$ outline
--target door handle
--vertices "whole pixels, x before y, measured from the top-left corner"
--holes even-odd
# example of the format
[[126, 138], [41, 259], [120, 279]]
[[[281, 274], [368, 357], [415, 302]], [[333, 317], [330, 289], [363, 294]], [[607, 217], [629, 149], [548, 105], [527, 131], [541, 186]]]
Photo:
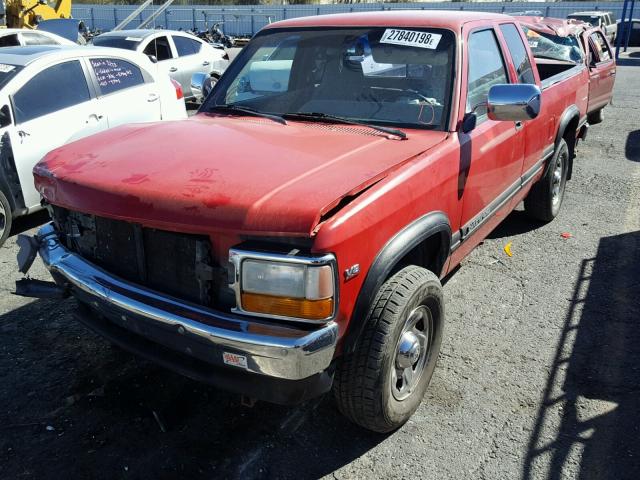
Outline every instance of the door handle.
[[152, 93], [148, 95], [147, 101], [149, 102], [153, 102], [158, 100], [159, 98], [160, 97], [156, 94]]
[[518, 131], [522, 129], [524, 125], [522, 121], [516, 121], [515, 123], [515, 127], [516, 131]]
[[209, 66], [210, 64], [210, 62], [206, 61], [205, 60], [202, 64], [202, 66]]
[[169, 70], [171, 72], [175, 72], [179, 69], [176, 67], [170, 67]]

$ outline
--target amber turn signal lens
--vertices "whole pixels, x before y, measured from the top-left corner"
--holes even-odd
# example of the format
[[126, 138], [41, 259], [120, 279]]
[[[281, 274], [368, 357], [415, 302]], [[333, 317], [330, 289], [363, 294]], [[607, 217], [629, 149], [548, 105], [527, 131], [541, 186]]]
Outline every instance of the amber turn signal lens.
[[334, 306], [332, 298], [314, 300], [274, 296], [242, 292], [241, 298], [243, 311], [272, 315], [276, 315], [304, 319], [317, 320], [322, 320], [331, 317]]

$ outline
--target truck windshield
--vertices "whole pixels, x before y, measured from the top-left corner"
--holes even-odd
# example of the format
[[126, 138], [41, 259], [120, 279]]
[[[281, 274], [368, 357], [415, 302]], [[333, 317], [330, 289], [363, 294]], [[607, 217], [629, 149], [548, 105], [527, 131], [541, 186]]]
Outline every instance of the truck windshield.
[[545, 58], [576, 63], [582, 63], [584, 56], [577, 37], [573, 35], [565, 36], [554, 35], [535, 31], [523, 25], [523, 29], [527, 37], [528, 43], [534, 57], [541, 58]]
[[414, 128], [445, 129], [451, 98], [455, 37], [452, 32], [440, 29], [422, 28], [384, 28], [331, 28], [295, 30], [267, 30], [253, 39], [225, 74], [203, 106], [201, 111], [213, 111], [223, 105], [232, 105], [275, 115], [318, 114], [298, 117], [310, 121], [323, 121], [332, 116], [375, 125]]

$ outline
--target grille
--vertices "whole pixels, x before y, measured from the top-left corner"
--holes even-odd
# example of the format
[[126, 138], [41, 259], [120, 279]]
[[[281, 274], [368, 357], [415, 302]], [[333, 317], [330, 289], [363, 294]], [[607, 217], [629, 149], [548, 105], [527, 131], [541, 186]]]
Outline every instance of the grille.
[[233, 292], [227, 287], [227, 271], [212, 257], [210, 239], [205, 236], [173, 232], [143, 227], [138, 224], [74, 212], [53, 206], [53, 216], [58, 230], [64, 233], [62, 240], [69, 249], [112, 274], [129, 281], [172, 296], [202, 305], [227, 309], [234, 305]]

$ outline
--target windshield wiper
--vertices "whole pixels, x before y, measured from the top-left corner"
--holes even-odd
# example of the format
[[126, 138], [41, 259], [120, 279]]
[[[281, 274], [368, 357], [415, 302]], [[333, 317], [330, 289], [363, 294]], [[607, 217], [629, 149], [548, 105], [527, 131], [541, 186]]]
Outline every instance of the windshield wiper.
[[364, 126], [390, 135], [398, 137], [403, 140], [407, 138], [406, 133], [398, 129], [380, 126], [361, 121], [356, 120], [334, 115], [317, 112], [293, 112], [283, 114], [284, 118], [311, 120], [324, 120], [339, 123]]
[[219, 105], [215, 105], [211, 106], [208, 110], [209, 112], [220, 111], [220, 112], [241, 113], [270, 119], [278, 123], [285, 125], [287, 124], [286, 120], [281, 116], [274, 114], [267, 113], [256, 110], [248, 107], [240, 106], [232, 104], [223, 104]]

